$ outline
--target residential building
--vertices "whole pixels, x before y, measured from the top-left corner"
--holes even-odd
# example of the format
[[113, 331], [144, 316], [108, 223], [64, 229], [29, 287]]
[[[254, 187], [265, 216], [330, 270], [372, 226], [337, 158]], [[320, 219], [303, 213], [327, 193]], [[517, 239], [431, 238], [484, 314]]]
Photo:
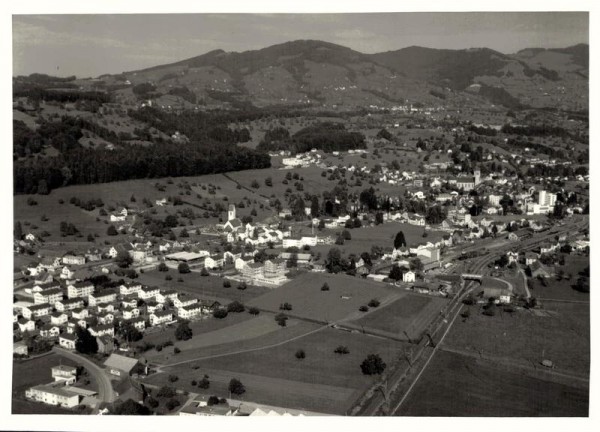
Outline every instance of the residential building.
[[72, 408], [79, 404], [79, 394], [67, 390], [63, 387], [57, 387], [49, 385], [37, 385], [26, 390], [25, 394], [26, 398], [51, 405]]
[[149, 319], [151, 325], [154, 326], [164, 324], [172, 321], [173, 320], [173, 316], [171, 311], [155, 311], [154, 313], [150, 314]]
[[74, 350], [77, 339], [78, 339], [75, 333], [63, 333], [59, 335], [59, 345], [65, 349]]
[[67, 290], [67, 298], [87, 297], [91, 294], [93, 294], [95, 290], [94, 284], [88, 281], [82, 282], [77, 282], [68, 285]]
[[116, 301], [116, 292], [110, 289], [107, 289], [97, 293], [93, 293], [88, 296], [88, 302], [90, 306], [95, 306], [100, 303], [108, 303]]

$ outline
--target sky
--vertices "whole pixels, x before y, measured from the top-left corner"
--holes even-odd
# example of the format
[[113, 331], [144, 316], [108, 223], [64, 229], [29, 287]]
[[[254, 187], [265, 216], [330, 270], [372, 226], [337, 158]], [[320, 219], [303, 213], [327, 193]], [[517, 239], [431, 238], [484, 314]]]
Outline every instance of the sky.
[[364, 53], [372, 53], [398, 49], [414, 45], [435, 48], [462, 49], [476, 47], [486, 47], [508, 54], [529, 47], [554, 48], [589, 42], [588, 25], [588, 12], [483, 12], [477, 13], [455, 12], [437, 13], [267, 14], [217, 14], [25, 15], [13, 15], [13, 75], [27, 75], [35, 72], [63, 76], [93, 77], [106, 73], [119, 73], [177, 61], [203, 54], [214, 49], [229, 51], [243, 51], [263, 48], [274, 44], [301, 39], [317, 39], [339, 44]]

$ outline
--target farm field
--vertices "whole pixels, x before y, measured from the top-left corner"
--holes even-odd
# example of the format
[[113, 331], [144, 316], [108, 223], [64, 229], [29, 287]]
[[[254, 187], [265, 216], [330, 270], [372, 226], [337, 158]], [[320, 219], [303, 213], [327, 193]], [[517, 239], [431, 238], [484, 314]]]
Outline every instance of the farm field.
[[[305, 273], [280, 287], [250, 301], [248, 305], [275, 312], [279, 312], [279, 306], [286, 301], [291, 304], [293, 309], [286, 313], [293, 316], [327, 322], [351, 319], [353, 315], [363, 314], [357, 310], [361, 305], [365, 305], [372, 299], [376, 298], [382, 303], [406, 294], [386, 285], [350, 276], [324, 273]], [[330, 291], [320, 291], [325, 282], [329, 285]]]
[[539, 364], [545, 358], [553, 361], [556, 372], [562, 372], [588, 378], [590, 368], [590, 312], [589, 305], [569, 303], [554, 303], [546, 302], [543, 309], [520, 309], [512, 313], [503, 312], [499, 307], [495, 316], [484, 316], [478, 306], [470, 306], [471, 315], [467, 320], [457, 320], [443, 343], [449, 347], [475, 353], [479, 353], [499, 359], [509, 359], [523, 365]]
[[539, 378], [526, 375], [517, 369], [504, 368], [483, 360], [450, 352], [442, 351], [436, 353], [428, 368], [419, 381], [396, 415], [409, 416], [476, 416], [480, 417], [531, 416], [588, 416], [588, 389], [543, 380]]
[[[271, 290], [265, 287], [254, 286], [248, 285], [245, 290], [241, 290], [237, 289], [238, 283], [233, 281], [228, 289], [222, 286], [225, 279], [215, 276], [201, 276], [199, 272], [193, 272], [185, 274], [179, 274], [176, 269], [171, 269], [167, 272], [151, 271], [147, 271], [139, 275], [138, 281], [143, 284], [151, 286], [158, 286], [162, 289], [172, 289], [194, 295], [204, 299], [213, 299], [225, 304], [236, 299], [244, 303]], [[165, 280], [165, 275], [170, 275], [174, 278], [169, 281]], [[176, 281], [181, 277], [183, 282]]]
[[[341, 414], [351, 403], [375, 378], [361, 374], [360, 364], [367, 354], [378, 353], [388, 365], [397, 357], [405, 345], [401, 343], [351, 332], [326, 328], [322, 330], [281, 345], [271, 348], [193, 362], [201, 368], [194, 370], [186, 366], [169, 369], [168, 374], [178, 374], [179, 380], [186, 390], [193, 391], [185, 386], [193, 379], [207, 373], [210, 377], [223, 376], [223, 384], [233, 377], [239, 377], [248, 391], [243, 397], [251, 400], [275, 405], [301, 409], [309, 409]], [[346, 345], [350, 352], [344, 356], [333, 352], [338, 345]], [[299, 360], [293, 355], [299, 349], [304, 349], [307, 358]], [[151, 378], [155, 382], [162, 383], [167, 377], [162, 374]], [[220, 389], [211, 385], [210, 393]]]
[[[232, 315], [241, 315], [243, 319], [239, 322], [230, 324], [229, 326], [198, 334], [194, 333], [193, 337], [186, 341], [177, 341], [173, 337], [176, 346], [184, 352], [190, 350], [196, 350], [212, 346], [238, 342], [269, 334], [282, 328], [275, 321], [272, 315], [263, 314], [249, 319], [245, 319], [250, 314], [244, 313]], [[149, 359], [160, 362], [170, 354], [159, 352], [151, 351], [145, 356]], [[167, 340], [162, 333], [162, 340]], [[193, 323], [192, 329], [196, 328]]]
[[439, 312], [448, 301], [444, 298], [412, 294], [408, 294], [386, 306], [381, 307], [364, 317], [354, 322], [367, 329], [371, 329], [380, 330], [394, 335], [403, 337], [405, 332], [412, 338], [418, 338], [423, 330]]

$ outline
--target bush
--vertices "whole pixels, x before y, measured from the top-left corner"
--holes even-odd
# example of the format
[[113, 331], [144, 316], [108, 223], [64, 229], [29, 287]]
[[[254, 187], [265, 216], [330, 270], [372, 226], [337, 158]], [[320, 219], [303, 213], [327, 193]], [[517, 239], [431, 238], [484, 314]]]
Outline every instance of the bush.
[[148, 405], [152, 408], [157, 408], [159, 405], [159, 401], [156, 399], [152, 397], [148, 397], [147, 401]]
[[279, 309], [288, 311], [292, 310], [292, 305], [290, 303], [286, 302], [282, 304], [281, 303]]
[[296, 351], [295, 356], [298, 359], [304, 359], [306, 356], [305, 351], [301, 349], [300, 349]]
[[205, 268], [202, 268], [200, 275], [205, 277], [208, 276], [209, 276], [209, 274], [208, 270], [204, 267]]
[[226, 288], [230, 288], [231, 286], [231, 282], [229, 280], [225, 280], [223, 283], [223, 287]]
[[218, 319], [222, 319], [226, 317], [227, 317], [228, 313], [226, 309], [220, 308], [213, 310], [213, 317], [214, 317]]
[[329, 285], [326, 283], [324, 283], [321, 288], [321, 291], [329, 291], [330, 289]]
[[247, 284], [245, 282], [241, 282], [237, 287], [238, 290], [243, 290], [247, 289]]
[[375, 299], [371, 299], [368, 304], [369, 307], [373, 307], [374, 308], [379, 306], [380, 304], [379, 300]]
[[363, 305], [359, 307], [359, 311], [363, 312], [367, 312], [368, 311], [368, 307], [365, 305]]
[[257, 315], [261, 312], [260, 311], [258, 308], [254, 307], [250, 307], [248, 310], [249, 313], [253, 315]]
[[177, 347], [175, 347], [174, 350], [174, 354], [178, 354], [182, 351]]
[[281, 313], [280, 313], [275, 316], [275, 320], [280, 326], [285, 327], [287, 322], [288, 318], [285, 314]]
[[245, 311], [245, 307], [241, 302], [237, 301], [233, 301], [227, 305], [227, 312], [229, 312], [240, 313]]
[[183, 274], [190, 273], [191, 271], [188, 264], [186, 263], [181, 263], [178, 265], [178, 269], [179, 273]]
[[174, 383], [175, 382], [179, 380], [177, 379], [179, 379], [177, 375], [169, 375], [168, 378], [169, 381]]
[[349, 352], [349, 350], [347, 346], [339, 345], [341, 346], [336, 347], [334, 351], [334, 353], [339, 354], [348, 354]]

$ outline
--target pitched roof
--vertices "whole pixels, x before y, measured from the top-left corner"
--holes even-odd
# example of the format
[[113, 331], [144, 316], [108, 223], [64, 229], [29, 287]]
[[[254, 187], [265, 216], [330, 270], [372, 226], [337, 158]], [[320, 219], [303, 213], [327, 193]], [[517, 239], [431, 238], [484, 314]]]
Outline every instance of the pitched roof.
[[124, 356], [116, 354], [111, 354], [107, 360], [103, 363], [106, 367], [115, 368], [129, 373], [138, 362], [137, 359]]

